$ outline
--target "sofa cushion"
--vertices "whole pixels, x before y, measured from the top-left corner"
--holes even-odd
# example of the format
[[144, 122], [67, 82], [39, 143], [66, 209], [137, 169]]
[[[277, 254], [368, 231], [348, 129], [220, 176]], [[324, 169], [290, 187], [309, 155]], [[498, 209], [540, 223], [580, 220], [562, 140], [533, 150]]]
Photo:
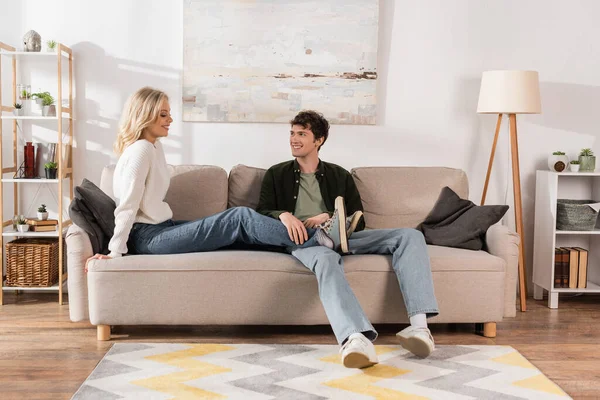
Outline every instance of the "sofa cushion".
[[461, 198], [468, 198], [468, 180], [463, 170], [440, 167], [360, 167], [351, 170], [363, 203], [366, 227], [372, 229], [416, 227], [424, 220], [434, 206], [443, 187], [448, 186], [454, 190]]
[[[313, 274], [292, 256], [284, 253], [253, 251], [224, 250], [211, 252], [178, 254], [172, 255], [135, 255], [97, 262], [91, 261], [89, 267], [90, 271], [136, 272], [155, 271], [241, 271], [284, 272], [296, 274]], [[504, 272], [504, 262], [501, 258], [493, 256], [484, 251], [474, 251], [437, 246], [428, 246], [431, 263], [432, 272], [469, 271]], [[392, 272], [391, 255], [353, 255], [343, 257], [345, 272], [365, 271], [374, 272]]]
[[[173, 211], [173, 220], [193, 220], [212, 215], [225, 210], [227, 206], [227, 173], [223, 168], [214, 166], [188, 165], [174, 166], [168, 165], [171, 176], [170, 186], [165, 199]], [[113, 186], [114, 164], [104, 168], [102, 172], [100, 188], [114, 200]]]
[[259, 203], [261, 186], [266, 170], [261, 168], [251, 167], [239, 164], [232, 168], [229, 175], [229, 180], [228, 207], [244, 206], [256, 209]]
[[[87, 277], [89, 289], [90, 318], [91, 324], [124, 325], [149, 324], [202, 325], [268, 324], [299, 325], [328, 324], [318, 293], [317, 283], [313, 274], [291, 255], [254, 251], [218, 251], [214, 252], [171, 255], [138, 255], [109, 260], [91, 260]], [[504, 300], [505, 261], [484, 252], [430, 246], [434, 285], [441, 313], [429, 322], [490, 322], [502, 320]], [[407, 323], [408, 319], [402, 296], [391, 266], [391, 256], [375, 255], [353, 255], [344, 257], [344, 266], [348, 281], [366, 314], [373, 323]]]
[[223, 168], [215, 166], [203, 166], [185, 165], [183, 166], [169, 166], [171, 177], [171, 182], [165, 200], [170, 206], [173, 212], [173, 219], [180, 220], [193, 220], [206, 217], [226, 210], [227, 206], [227, 173]]

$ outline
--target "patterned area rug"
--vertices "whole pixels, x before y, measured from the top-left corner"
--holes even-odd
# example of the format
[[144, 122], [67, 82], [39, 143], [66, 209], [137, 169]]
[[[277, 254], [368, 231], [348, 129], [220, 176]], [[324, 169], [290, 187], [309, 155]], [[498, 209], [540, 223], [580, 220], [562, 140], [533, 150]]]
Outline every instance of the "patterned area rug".
[[378, 365], [362, 370], [343, 368], [337, 346], [330, 345], [184, 344], [118, 344], [113, 346], [73, 397], [73, 399], [237, 399], [249, 400], [268, 399], [445, 399], [570, 399], [566, 394], [513, 348], [506, 346], [438, 346], [433, 354], [427, 359], [416, 358], [398, 346], [376, 346], [380, 361]]

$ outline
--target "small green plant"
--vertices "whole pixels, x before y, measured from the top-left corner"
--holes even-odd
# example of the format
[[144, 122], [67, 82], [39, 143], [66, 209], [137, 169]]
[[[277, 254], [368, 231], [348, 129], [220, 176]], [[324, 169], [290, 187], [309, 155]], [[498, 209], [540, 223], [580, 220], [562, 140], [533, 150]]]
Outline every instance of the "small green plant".
[[585, 148], [583, 149], [582, 149], [579, 155], [582, 156], [586, 157], [590, 157], [594, 155], [593, 151], [589, 148]]
[[54, 104], [55, 101], [53, 97], [49, 94], [45, 94], [42, 98], [42, 102], [43, 106], [49, 106], [53, 104]]
[[27, 220], [23, 215], [20, 215], [16, 216], [16, 223], [19, 225], [25, 225], [27, 224]]
[[577, 165], [581, 163], [577, 160], [573, 160], [569, 162], [571, 163], [569, 164], [572, 164]]
[[57, 169], [57, 163], [53, 162], [49, 162], [44, 164], [44, 168], [47, 169], [51, 170], [53, 169]]
[[32, 95], [30, 95], [32, 94], [26, 91], [28, 90], [22, 90], [22, 92], [20, 94], [20, 98], [23, 99], [30, 99]]
[[50, 93], [48, 92], [39, 92], [37, 93], [32, 93], [31, 96], [37, 98], [43, 99], [45, 95], [50, 95]]
[[38, 212], [43, 213], [47, 212], [47, 209], [45, 204], [41, 204], [40, 208], [39, 206], [38, 208]]
[[22, 104], [20, 103], [14, 103], [14, 108], [17, 109], [22, 109]]
[[47, 45], [48, 49], [54, 50], [56, 48], [57, 44], [57, 42], [53, 40], [49, 40], [48, 42], [47, 40]]
[[551, 154], [555, 155], [565, 155], [565, 152], [560, 151], [556, 151]]

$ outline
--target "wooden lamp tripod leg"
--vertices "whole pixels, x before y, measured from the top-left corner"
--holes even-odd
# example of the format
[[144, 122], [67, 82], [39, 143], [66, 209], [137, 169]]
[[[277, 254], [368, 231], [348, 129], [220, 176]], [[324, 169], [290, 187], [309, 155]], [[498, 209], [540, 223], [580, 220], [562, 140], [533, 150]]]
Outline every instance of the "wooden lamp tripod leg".
[[487, 172], [483, 192], [481, 201], [480, 205], [484, 205], [488, 187], [490, 176], [496, 149], [502, 118], [502, 114], [499, 114], [498, 117], [493, 144], [491, 152]]
[[520, 237], [519, 266], [519, 281], [520, 303], [521, 311], [526, 311], [526, 297], [527, 291], [526, 284], [524, 252], [524, 237], [522, 211], [521, 187], [520, 182], [519, 160], [518, 147], [516, 116], [515, 114], [510, 114], [509, 119], [510, 135], [512, 160], [513, 183], [516, 231]]

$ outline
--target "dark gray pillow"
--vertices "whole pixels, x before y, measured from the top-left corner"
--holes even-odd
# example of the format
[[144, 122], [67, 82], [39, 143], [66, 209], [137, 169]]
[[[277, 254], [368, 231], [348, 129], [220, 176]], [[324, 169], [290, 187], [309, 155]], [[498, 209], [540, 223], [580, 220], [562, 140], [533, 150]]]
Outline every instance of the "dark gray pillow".
[[114, 235], [115, 222], [114, 212], [117, 204], [112, 199], [93, 183], [86, 179], [84, 179], [81, 185], [75, 188], [76, 197], [81, 198], [89, 210], [93, 215], [101, 229], [109, 239]]
[[105, 242], [105, 236], [95, 219], [92, 213], [81, 199], [74, 198], [69, 207], [69, 214], [70, 218], [74, 224], [82, 228], [87, 233], [91, 243], [93, 253], [96, 254], [98, 253], [107, 254], [106, 249], [103, 248], [103, 242]]
[[482, 250], [485, 234], [490, 226], [500, 221], [509, 208], [507, 205], [491, 205], [477, 206], [469, 200], [461, 199], [450, 187], [444, 187], [434, 207], [425, 220], [417, 229], [421, 230], [428, 244], [476, 250]]

